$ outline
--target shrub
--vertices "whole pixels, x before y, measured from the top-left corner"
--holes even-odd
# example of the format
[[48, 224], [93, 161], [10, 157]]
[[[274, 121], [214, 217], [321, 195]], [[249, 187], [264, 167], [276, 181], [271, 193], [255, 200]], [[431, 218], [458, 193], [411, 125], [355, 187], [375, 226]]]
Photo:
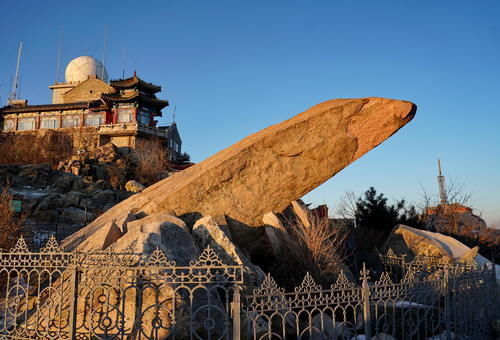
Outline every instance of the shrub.
[[137, 166], [135, 170], [135, 179], [147, 186], [155, 183], [163, 178], [161, 174], [170, 169], [169, 152], [159, 139], [154, 139], [150, 140], [144, 140], [138, 141], [135, 149], [132, 154]]
[[0, 248], [5, 249], [9, 249], [15, 246], [17, 240], [21, 233], [21, 231], [24, 221], [24, 216], [16, 216], [16, 214], [11, 207], [12, 195], [9, 190], [5, 186], [0, 192]]
[[10, 133], [3, 133], [0, 137], [0, 164], [7, 165], [15, 165], [49, 163], [53, 165], [57, 165], [59, 161], [63, 160], [71, 156], [73, 148], [71, 137], [65, 133], [49, 130], [42, 134], [29, 134], [17, 135]]
[[337, 226], [327, 217], [319, 217], [312, 214], [309, 215], [310, 227], [306, 226], [297, 218], [287, 224], [287, 237], [282, 240], [283, 248], [283, 254], [276, 260], [276, 264], [271, 270], [274, 276], [280, 283], [283, 287], [292, 287], [300, 283], [307, 272], [309, 272], [316, 282], [325, 286], [334, 282], [343, 266], [344, 261], [348, 255], [346, 249], [346, 242], [350, 231], [346, 228]]

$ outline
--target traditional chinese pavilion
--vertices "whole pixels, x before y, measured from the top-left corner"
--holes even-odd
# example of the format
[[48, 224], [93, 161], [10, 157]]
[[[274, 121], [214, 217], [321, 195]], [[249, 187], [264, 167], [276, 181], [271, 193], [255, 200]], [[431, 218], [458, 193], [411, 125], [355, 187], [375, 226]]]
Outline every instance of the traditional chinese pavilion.
[[71, 61], [66, 68], [65, 81], [49, 86], [52, 91], [52, 104], [28, 105], [27, 100], [13, 100], [0, 110], [0, 129], [18, 134], [35, 133], [43, 130], [52, 129], [67, 133], [73, 137], [73, 143], [76, 148], [82, 147], [82, 137], [86, 140], [87, 145], [90, 137], [93, 146], [98, 146], [111, 142], [117, 146], [134, 148], [141, 139], [158, 138], [169, 150], [173, 161], [187, 157], [181, 150], [182, 142], [175, 122], [169, 126], [157, 126], [156, 118], [162, 116], [162, 109], [169, 105], [167, 100], [159, 99], [156, 95], [161, 92], [161, 87], [144, 81], [135, 74], [129, 78], [108, 81], [108, 75], [102, 63], [93, 57], [83, 56]]

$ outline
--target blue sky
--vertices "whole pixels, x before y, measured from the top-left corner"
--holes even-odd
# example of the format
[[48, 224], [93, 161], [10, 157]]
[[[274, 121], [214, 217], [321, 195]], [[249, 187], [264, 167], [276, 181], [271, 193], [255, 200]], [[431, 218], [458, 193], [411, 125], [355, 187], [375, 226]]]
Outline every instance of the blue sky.
[[0, 1], [0, 93], [2, 104], [6, 101], [15, 66], [19, 40], [24, 42], [21, 75], [21, 96], [35, 105], [51, 101], [48, 86], [55, 81], [59, 33], [63, 31], [62, 67], [79, 55], [91, 55], [102, 60], [104, 25], [108, 28], [107, 68], [111, 78], [121, 77], [125, 49], [126, 53], [126, 76], [135, 70], [142, 79], [162, 85], [162, 97], [169, 100], [172, 107], [165, 110], [162, 123], [171, 123], [173, 105], [177, 107], [177, 121], [184, 143], [183, 148], [198, 162], [253, 132], [286, 119], [318, 103], [329, 99], [380, 96], [413, 101], [419, 106], [415, 119], [390, 139], [305, 197], [310, 203], [334, 205], [345, 191], [364, 192], [370, 185], [394, 199], [404, 198], [415, 203], [421, 201], [422, 185], [428, 192], [437, 193], [436, 158], [441, 157], [446, 178], [464, 183], [466, 192], [471, 192], [474, 206], [491, 223], [500, 221], [500, 110], [496, 101], [500, 95], [500, 2], [496, 1], [234, 1], [163, 1], [78, 1]]

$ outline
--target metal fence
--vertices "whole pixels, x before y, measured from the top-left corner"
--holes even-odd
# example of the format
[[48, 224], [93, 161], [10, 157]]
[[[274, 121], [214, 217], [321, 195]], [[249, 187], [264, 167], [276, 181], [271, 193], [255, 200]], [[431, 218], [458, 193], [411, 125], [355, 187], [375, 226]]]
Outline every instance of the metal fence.
[[430, 257], [419, 257], [411, 262], [406, 262], [404, 256], [394, 254], [391, 249], [388, 254], [377, 256], [379, 264], [389, 270], [371, 274], [364, 265], [360, 273], [358, 284], [348, 279], [342, 271], [335, 283], [326, 289], [315, 283], [309, 273], [293, 292], [286, 292], [276, 284], [272, 277], [268, 275], [262, 286], [249, 295], [243, 297], [243, 308], [247, 314], [246, 335], [248, 339], [386, 339], [489, 339], [492, 335], [492, 324], [497, 306], [496, 293], [496, 279], [494, 266], [481, 268], [473, 263], [450, 263]]
[[229, 310], [233, 290], [243, 283], [241, 266], [228, 266], [223, 264], [212, 249], [208, 248], [201, 253], [198, 259], [187, 266], [178, 266], [173, 261], [169, 261], [161, 250], [156, 249], [151, 256], [129, 253], [118, 254], [110, 250], [98, 253], [67, 253], [60, 250], [54, 237], [51, 237], [47, 245], [37, 253], [30, 253], [22, 237], [10, 252], [0, 253], [0, 275], [1, 295], [0, 337], [4, 339], [163, 339], [168, 338], [187, 339], [233, 339]]
[[419, 262], [407, 263], [401, 256], [391, 253], [381, 256], [379, 261], [392, 270], [377, 274], [363, 267], [359, 281], [351, 280], [342, 271], [334, 285], [325, 288], [315, 283], [309, 273], [293, 292], [284, 292], [268, 274], [262, 285], [251, 292], [239, 293], [244, 286], [243, 266], [224, 265], [212, 248], [205, 249], [196, 260], [181, 266], [168, 259], [158, 248], [149, 256], [129, 252], [115, 253], [112, 248], [98, 253], [62, 252], [52, 235], [46, 245], [38, 252], [30, 252], [22, 237], [11, 251], [0, 253], [0, 339], [357, 339], [446, 339], [450, 338], [488, 339], [494, 310], [495, 278], [494, 269], [458, 266], [443, 266], [431, 264], [424, 268]]

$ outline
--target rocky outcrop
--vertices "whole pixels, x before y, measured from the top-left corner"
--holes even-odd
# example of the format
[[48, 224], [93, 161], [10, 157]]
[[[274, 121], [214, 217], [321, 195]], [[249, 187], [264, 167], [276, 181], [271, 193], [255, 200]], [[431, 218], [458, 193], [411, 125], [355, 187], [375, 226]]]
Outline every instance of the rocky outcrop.
[[111, 184], [105, 180], [89, 181], [76, 175], [55, 170], [48, 164], [19, 165], [0, 166], [0, 187], [7, 186], [14, 196], [23, 202], [23, 212], [31, 223], [37, 223], [83, 225], [89, 223], [102, 212], [126, 198], [130, 197], [133, 193], [124, 191], [114, 190]]
[[299, 198], [333, 176], [345, 167], [384, 141], [412, 119], [417, 107], [410, 102], [380, 98], [365, 98], [361, 99], [340, 99], [324, 102], [288, 120], [254, 134], [198, 164], [159, 182], [111, 209], [96, 220], [88, 227], [97, 229], [104, 224], [134, 208], [147, 215], [172, 209], [178, 216], [195, 212], [211, 216], [225, 215], [235, 220], [254, 226], [260, 226], [262, 215], [270, 211], [282, 211], [290, 202]]

